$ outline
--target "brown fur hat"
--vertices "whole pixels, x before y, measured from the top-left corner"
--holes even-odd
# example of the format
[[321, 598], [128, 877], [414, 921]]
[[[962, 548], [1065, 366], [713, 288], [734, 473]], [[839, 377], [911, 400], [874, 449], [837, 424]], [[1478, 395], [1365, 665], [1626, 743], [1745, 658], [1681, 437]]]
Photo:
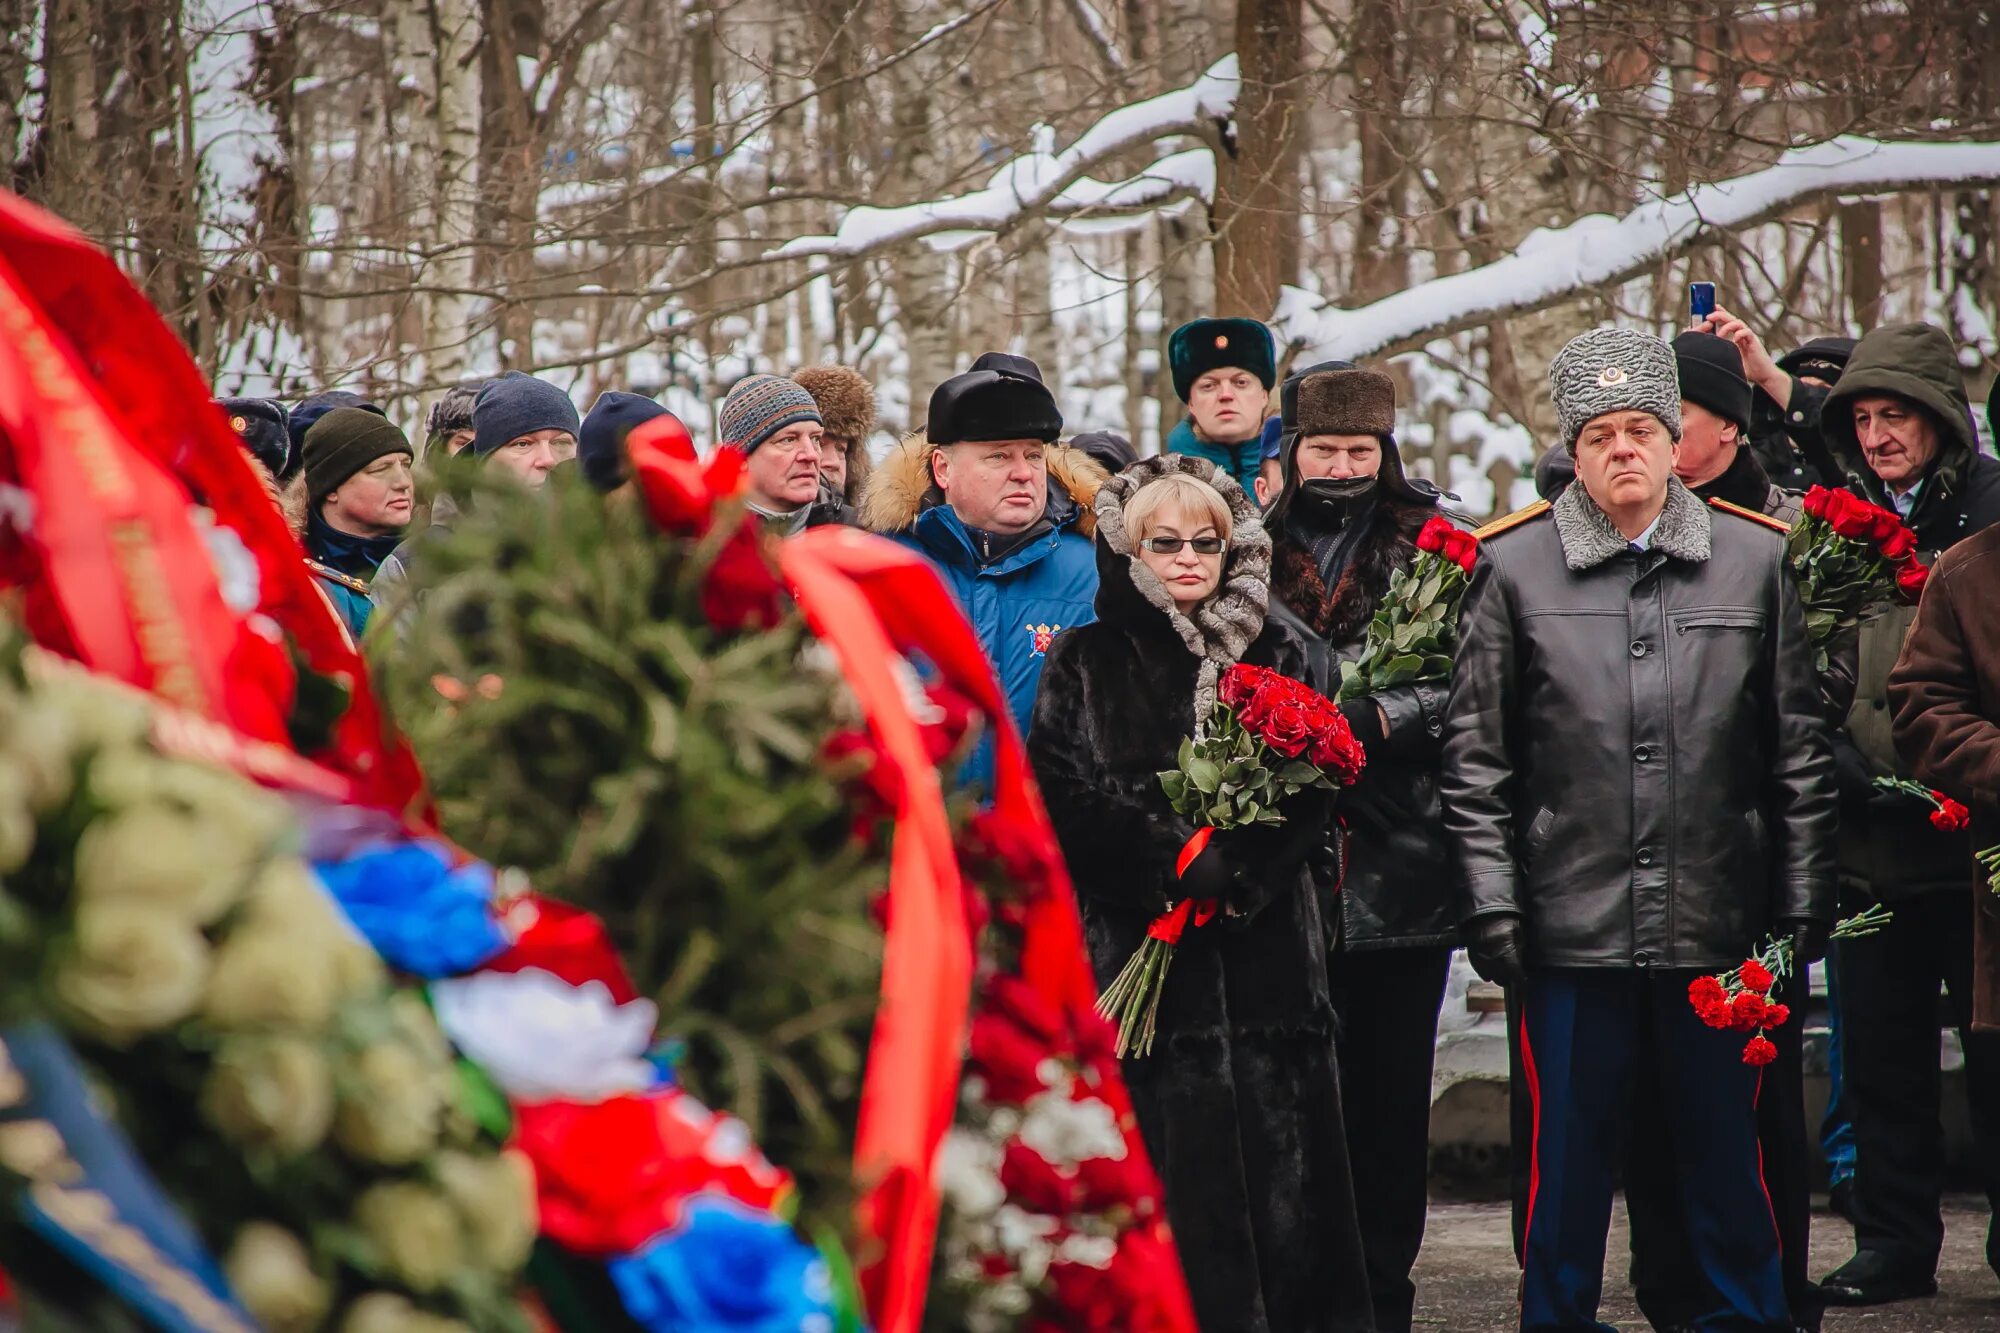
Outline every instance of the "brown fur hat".
[[862, 445], [874, 431], [876, 423], [875, 395], [872, 385], [853, 368], [836, 365], [822, 365], [800, 369], [791, 378], [811, 396], [817, 405], [825, 431], [846, 440], [852, 445]]
[[1309, 374], [1298, 385], [1296, 431], [1299, 436], [1326, 435], [1392, 435], [1395, 424], [1395, 384], [1386, 374], [1367, 369], [1340, 369]]

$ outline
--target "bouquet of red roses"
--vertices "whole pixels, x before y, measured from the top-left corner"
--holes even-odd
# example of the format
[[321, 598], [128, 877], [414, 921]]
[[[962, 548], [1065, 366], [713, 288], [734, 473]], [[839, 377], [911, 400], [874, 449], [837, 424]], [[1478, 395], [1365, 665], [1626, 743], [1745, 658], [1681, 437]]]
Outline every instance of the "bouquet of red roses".
[[1895, 513], [1843, 491], [1814, 485], [1802, 498], [1803, 513], [1790, 531], [1788, 560], [1797, 580], [1810, 639], [1815, 648], [1817, 669], [1823, 672], [1827, 665], [1827, 643], [1836, 635], [1881, 612], [1897, 599], [1913, 604], [1920, 595], [1929, 570], [1916, 556], [1917, 538]]
[[1932, 825], [1942, 831], [1953, 832], [1965, 829], [1970, 825], [1970, 812], [1968, 808], [1945, 794], [1909, 780], [1891, 777], [1876, 777], [1872, 782], [1874, 789], [1911, 796], [1928, 804], [1933, 808], [1929, 818]]
[[[1366, 761], [1362, 746], [1332, 702], [1307, 686], [1270, 669], [1239, 663], [1225, 671], [1218, 682], [1217, 705], [1198, 735], [1181, 743], [1176, 767], [1157, 775], [1173, 809], [1201, 825], [1177, 857], [1176, 873], [1183, 876], [1219, 829], [1283, 823], [1280, 803], [1301, 790], [1352, 785]], [[1118, 1024], [1117, 1055], [1148, 1055], [1155, 1037], [1160, 996], [1177, 944], [1189, 924], [1207, 925], [1221, 908], [1215, 900], [1185, 900], [1174, 904], [1150, 926], [1146, 941], [1099, 998], [1097, 1011]]]
[[[1765, 1036], [1765, 1031], [1783, 1026], [1790, 1019], [1790, 1008], [1769, 998], [1777, 981], [1792, 976], [1794, 965], [1792, 937], [1777, 938], [1767, 937], [1757, 955], [1725, 973], [1700, 976], [1689, 984], [1689, 999], [1701, 1021], [1709, 1027], [1753, 1034], [1742, 1055], [1743, 1062], [1757, 1067], [1769, 1064], [1777, 1054], [1775, 1045]], [[1878, 903], [1863, 912], [1838, 922], [1830, 934], [1833, 939], [1849, 939], [1876, 933], [1893, 919], [1893, 912]]]
[[1418, 552], [1409, 569], [1393, 576], [1386, 594], [1368, 628], [1362, 653], [1356, 661], [1342, 663], [1338, 697], [1345, 702], [1392, 686], [1446, 677], [1451, 669], [1459, 607], [1477, 558], [1478, 538], [1436, 514], [1425, 523], [1416, 540]]

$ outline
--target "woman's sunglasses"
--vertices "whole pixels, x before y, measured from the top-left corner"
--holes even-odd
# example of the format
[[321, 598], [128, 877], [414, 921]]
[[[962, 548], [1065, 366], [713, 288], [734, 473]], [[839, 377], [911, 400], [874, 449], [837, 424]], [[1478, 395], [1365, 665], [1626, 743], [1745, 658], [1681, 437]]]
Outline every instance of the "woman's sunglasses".
[[1154, 553], [1171, 555], [1179, 552], [1184, 544], [1191, 545], [1195, 553], [1201, 555], [1216, 555], [1225, 551], [1228, 544], [1226, 539], [1218, 536], [1187, 538], [1171, 536], [1155, 536], [1144, 539], [1140, 544], [1146, 549]]

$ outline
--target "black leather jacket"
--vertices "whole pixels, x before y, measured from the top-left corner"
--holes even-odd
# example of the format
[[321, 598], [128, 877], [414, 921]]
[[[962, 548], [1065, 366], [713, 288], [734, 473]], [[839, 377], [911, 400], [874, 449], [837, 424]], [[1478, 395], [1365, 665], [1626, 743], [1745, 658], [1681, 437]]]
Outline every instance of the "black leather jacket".
[[1512, 911], [1524, 917], [1529, 961], [1550, 966], [1712, 968], [1733, 966], [1786, 919], [1832, 919], [1836, 798], [1827, 734], [1795, 586], [1784, 570], [1784, 538], [1759, 524], [1711, 509], [1674, 481], [1650, 549], [1636, 555], [1579, 485], [1569, 488], [1554, 508], [1488, 539], [1465, 600], [1446, 726], [1441, 781], [1445, 827], [1459, 864], [1465, 918]]

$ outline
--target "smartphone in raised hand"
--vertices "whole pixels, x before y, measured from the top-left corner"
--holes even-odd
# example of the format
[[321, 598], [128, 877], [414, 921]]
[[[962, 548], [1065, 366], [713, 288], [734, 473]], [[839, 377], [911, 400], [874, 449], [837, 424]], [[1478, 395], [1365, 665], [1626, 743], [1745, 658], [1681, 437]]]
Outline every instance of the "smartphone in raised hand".
[[1715, 293], [1715, 284], [1711, 282], [1690, 282], [1689, 287], [1689, 309], [1692, 322], [1698, 323], [1711, 316], [1716, 308]]

